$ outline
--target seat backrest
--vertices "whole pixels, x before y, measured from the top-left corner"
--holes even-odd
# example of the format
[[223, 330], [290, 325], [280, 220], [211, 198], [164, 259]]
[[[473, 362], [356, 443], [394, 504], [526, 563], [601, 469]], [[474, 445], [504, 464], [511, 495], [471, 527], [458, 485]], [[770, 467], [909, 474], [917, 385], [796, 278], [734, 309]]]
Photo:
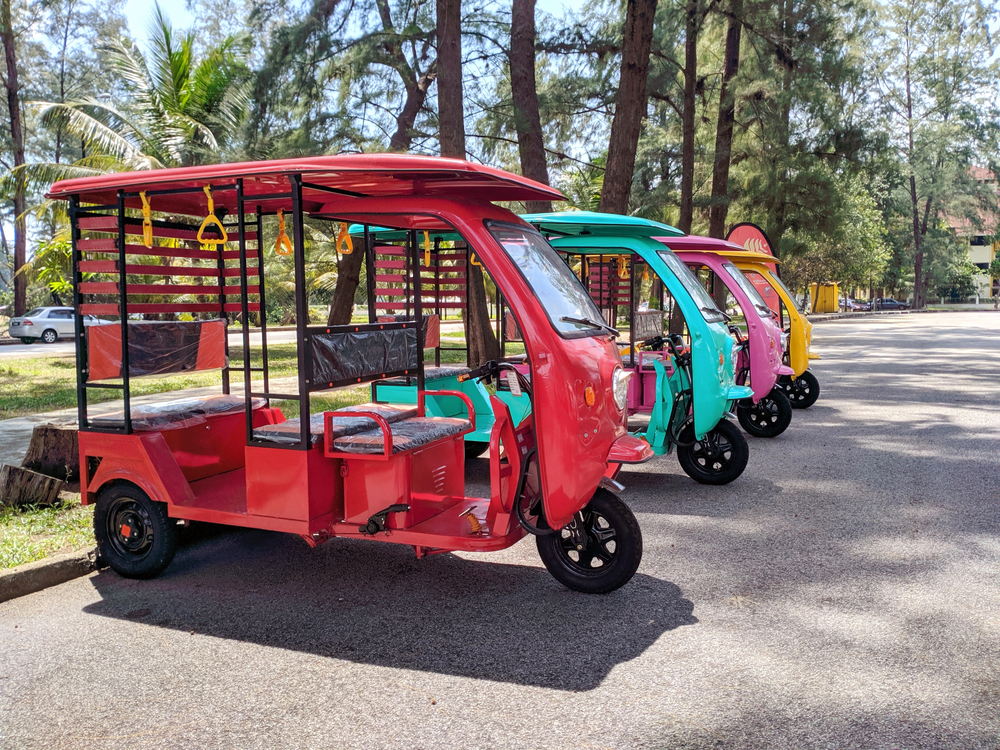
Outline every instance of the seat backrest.
[[[201, 370], [221, 369], [227, 366], [226, 347], [226, 326], [223, 320], [203, 321], [131, 321], [127, 322], [128, 358], [128, 373], [130, 377], [173, 374]], [[122, 377], [123, 365], [122, 328], [119, 324], [87, 326], [86, 333], [88, 364], [87, 380], [96, 381]]]
[[402, 321], [339, 326], [310, 327], [308, 331], [309, 371], [307, 375], [307, 384], [310, 392], [400, 375], [412, 375], [417, 373], [419, 366], [417, 323], [413, 321]]

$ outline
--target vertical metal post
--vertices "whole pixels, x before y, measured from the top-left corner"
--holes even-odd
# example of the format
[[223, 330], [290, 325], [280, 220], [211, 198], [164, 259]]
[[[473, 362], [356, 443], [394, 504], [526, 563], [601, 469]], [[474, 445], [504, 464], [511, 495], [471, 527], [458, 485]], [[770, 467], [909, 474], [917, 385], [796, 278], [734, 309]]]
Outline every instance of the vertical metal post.
[[434, 259], [435, 263], [434, 270], [435, 313], [438, 317], [439, 325], [439, 336], [438, 345], [435, 349], [435, 366], [439, 368], [441, 355], [440, 338], [440, 334], [443, 318], [441, 307], [441, 292], [440, 271], [441, 267], [440, 244], [440, 238], [435, 238], [434, 243]]
[[244, 203], [244, 183], [242, 178], [237, 180], [236, 192], [238, 219], [238, 232], [240, 275], [242, 329], [244, 384], [246, 438], [248, 445], [253, 437], [252, 410], [252, 380], [251, 376], [248, 289]]
[[424, 416], [423, 401], [423, 393], [425, 386], [423, 359], [423, 325], [419, 254], [416, 229], [409, 232], [409, 256], [412, 262], [413, 269], [414, 287], [416, 291], [413, 308], [416, 322], [417, 364], [417, 375], [418, 403], [420, 409], [419, 415]]
[[[76, 349], [76, 362], [78, 417], [78, 429], [84, 429], [88, 428], [87, 405], [86, 371], [88, 367], [84, 339], [85, 333], [83, 315], [81, 309], [82, 298], [79, 290], [82, 277], [79, 269], [82, 258], [78, 243], [81, 236], [78, 220], [79, 197], [74, 195], [70, 198], [69, 215], [71, 226], [71, 241], [73, 272], [73, 301], [75, 320], [74, 330]], [[86, 466], [80, 469], [85, 470]]]
[[126, 256], [125, 200], [123, 190], [117, 190], [118, 243], [119, 282], [120, 300], [119, 304], [121, 323], [123, 397], [125, 434], [132, 434], [130, 407], [130, 392], [128, 334], [127, 277]]
[[302, 179], [300, 174], [293, 174], [288, 176], [291, 186], [293, 230], [293, 250], [296, 303], [297, 358], [300, 416], [300, 437], [302, 450], [308, 450], [311, 446], [310, 415], [310, 360], [307, 354], [309, 343], [307, 331], [308, 322], [308, 307], [306, 296], [304, 233], [302, 210]]
[[[255, 206], [257, 257], [258, 262], [257, 275], [259, 294], [259, 312], [262, 346], [262, 362], [264, 393], [269, 393], [269, 371], [266, 329], [267, 325], [266, 316], [266, 304], [264, 274], [263, 225], [261, 206]], [[245, 355], [249, 361], [250, 353], [249, 347]], [[270, 406], [270, 401], [268, 397], [266, 406]]]
[[224, 324], [224, 351], [226, 359], [226, 366], [221, 370], [222, 386], [223, 393], [227, 395], [231, 393], [230, 384], [229, 352], [228, 329], [228, 317], [225, 310], [226, 299], [225, 290], [225, 279], [224, 244], [220, 244], [215, 246], [218, 253], [217, 266], [219, 275], [218, 279], [219, 287], [219, 296], [220, 314]]
[[375, 292], [376, 288], [376, 280], [375, 278], [376, 270], [374, 246], [374, 235], [371, 234], [369, 224], [364, 224], [364, 243], [367, 299], [368, 315], [369, 323], [373, 323], [377, 322], [377, 312], [375, 306], [376, 296]]
[[[635, 322], [634, 317], [636, 312], [635, 297], [635, 253], [630, 253], [629, 278], [629, 325], [630, 357], [630, 366], [634, 368], [635, 362]], [[641, 294], [641, 281], [640, 283], [640, 296]]]

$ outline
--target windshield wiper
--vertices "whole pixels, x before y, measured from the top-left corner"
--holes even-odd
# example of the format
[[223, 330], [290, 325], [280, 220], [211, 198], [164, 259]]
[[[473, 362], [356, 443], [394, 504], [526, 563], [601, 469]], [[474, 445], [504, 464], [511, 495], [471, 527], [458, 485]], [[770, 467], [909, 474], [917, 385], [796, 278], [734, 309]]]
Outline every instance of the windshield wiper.
[[620, 336], [621, 334], [618, 330], [604, 323], [585, 318], [577, 318], [568, 316], [564, 316], [559, 319], [564, 322], [569, 322], [601, 329], [606, 331], [616, 338]]
[[724, 321], [728, 323], [732, 320], [732, 316], [729, 315], [725, 312], [717, 308], [711, 308], [706, 306], [700, 308], [702, 312], [709, 313], [717, 313], [723, 315]]

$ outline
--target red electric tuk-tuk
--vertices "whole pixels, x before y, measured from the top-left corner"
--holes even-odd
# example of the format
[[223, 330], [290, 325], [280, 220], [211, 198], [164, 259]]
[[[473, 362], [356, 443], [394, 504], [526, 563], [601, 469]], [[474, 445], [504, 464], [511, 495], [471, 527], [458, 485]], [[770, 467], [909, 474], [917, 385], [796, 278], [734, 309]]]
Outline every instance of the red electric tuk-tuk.
[[[630, 580], [641, 560], [642, 540], [637, 522], [605, 476], [609, 463], [640, 462], [653, 456], [647, 444], [626, 434], [626, 381], [618, 352], [587, 292], [558, 255], [530, 225], [489, 201], [560, 200], [559, 192], [522, 177], [457, 160], [399, 155], [346, 155], [115, 174], [57, 182], [48, 197], [68, 200], [73, 243], [82, 502], [95, 504], [95, 533], [101, 555], [121, 576], [154, 577], [170, 563], [176, 549], [178, 522], [192, 520], [294, 533], [313, 546], [333, 537], [373, 538], [413, 546], [418, 557], [439, 552], [501, 550], [532, 533], [545, 566], [564, 586], [591, 594], [612, 591]], [[498, 285], [522, 333], [531, 367], [530, 382], [505, 363], [492, 362], [463, 376], [500, 379], [522, 389], [532, 401], [531, 415], [515, 425], [502, 401], [494, 399], [495, 420], [490, 439], [490, 497], [465, 496], [463, 435], [473, 429], [475, 415], [465, 394], [434, 392], [436, 400], [450, 396], [466, 404], [468, 418], [426, 417], [423, 358], [425, 329], [418, 231], [453, 231], [462, 237]], [[369, 298], [369, 322], [335, 326], [310, 324], [306, 293], [305, 218], [312, 222], [361, 223], [369, 292], [374, 282], [372, 226], [406, 230], [398, 265], [406, 276], [407, 309], [390, 321], [378, 320]], [[295, 285], [296, 383], [283, 384], [268, 371], [265, 256], [287, 254]], [[134, 377], [221, 370], [221, 395], [132, 407], [129, 386]], [[417, 377], [418, 404], [370, 404], [312, 413], [311, 397], [324, 391], [403, 375]], [[87, 396], [97, 388], [122, 391], [124, 411], [90, 419]], [[243, 392], [231, 394], [228, 329], [235, 318], [241, 335]], [[84, 328], [80, 322], [85, 315], [117, 316], [120, 325]], [[252, 345], [250, 318], [260, 316], [260, 345]], [[278, 215], [278, 232], [268, 238], [263, 218]], [[293, 404], [300, 416], [287, 420], [278, 403]]]

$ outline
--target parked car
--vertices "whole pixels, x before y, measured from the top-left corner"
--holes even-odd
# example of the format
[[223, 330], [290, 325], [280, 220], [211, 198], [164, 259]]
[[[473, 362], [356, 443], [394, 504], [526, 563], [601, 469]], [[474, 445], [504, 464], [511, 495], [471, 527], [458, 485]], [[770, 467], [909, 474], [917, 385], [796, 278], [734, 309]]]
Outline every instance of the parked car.
[[874, 309], [879, 310], [902, 310], [909, 309], [910, 305], [907, 303], [898, 301], [892, 298], [876, 298], [874, 305]]
[[865, 301], [850, 299], [852, 298], [846, 298], [846, 300], [842, 301], [840, 305], [841, 309], [847, 311], [870, 311], [871, 307], [870, 303]]
[[[30, 344], [39, 339], [46, 343], [54, 343], [61, 338], [73, 338], [75, 331], [75, 315], [72, 307], [40, 307], [31, 310], [25, 316], [12, 318], [9, 325], [8, 333], [13, 338], [18, 338], [25, 344]], [[113, 321], [103, 320], [91, 315], [84, 315], [84, 326], [113, 324]]]

